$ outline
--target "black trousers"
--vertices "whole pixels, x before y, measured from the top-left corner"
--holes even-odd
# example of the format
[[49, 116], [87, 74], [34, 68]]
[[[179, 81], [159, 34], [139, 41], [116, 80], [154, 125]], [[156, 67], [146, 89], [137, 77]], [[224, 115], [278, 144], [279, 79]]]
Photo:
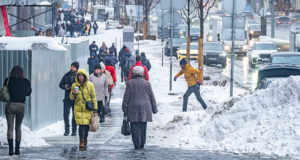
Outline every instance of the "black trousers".
[[124, 79], [124, 70], [125, 70], [122, 66], [121, 69], [121, 80], [123, 83]]
[[103, 101], [98, 101], [97, 104], [98, 104], [98, 108], [97, 112], [100, 117], [104, 116], [103, 117], [103, 119], [105, 114], [104, 111], [105, 113], [104, 109], [104, 105]]
[[89, 129], [89, 125], [79, 125], [79, 136], [80, 140], [84, 139], [88, 137]]
[[135, 149], [137, 149], [144, 148], [144, 147], [146, 140], [146, 134], [147, 126], [147, 122], [131, 122], [130, 125], [131, 123], [131, 128], [132, 140], [135, 147]]
[[69, 130], [70, 126], [69, 120], [70, 110], [72, 107], [72, 132], [75, 133], [77, 129], [77, 127], [74, 115], [74, 102], [69, 100], [64, 100], [64, 115], [63, 113], [65, 128], [67, 130]]

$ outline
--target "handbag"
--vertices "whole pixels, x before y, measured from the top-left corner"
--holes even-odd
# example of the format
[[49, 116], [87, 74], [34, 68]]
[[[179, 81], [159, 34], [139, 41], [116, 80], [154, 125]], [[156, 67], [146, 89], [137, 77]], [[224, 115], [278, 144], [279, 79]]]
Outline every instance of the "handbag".
[[110, 113], [111, 113], [111, 111], [110, 107], [108, 103], [107, 102], [104, 106], [104, 114], [106, 115]]
[[8, 86], [10, 78], [9, 80], [9, 77], [6, 83], [0, 91], [0, 101], [5, 102], [9, 102], [10, 100], [10, 95], [8, 90]]
[[[90, 111], [94, 110], [94, 106], [92, 102], [93, 101], [86, 101], [86, 100], [83, 94], [83, 90], [81, 89], [82, 96], [84, 100], [86, 103], [86, 109]], [[87, 89], [89, 94], [90, 94], [88, 89]]]
[[125, 135], [123, 136], [127, 136], [131, 135], [131, 128], [129, 123], [127, 119], [127, 116], [124, 114], [123, 122], [121, 130], [121, 134]]
[[99, 118], [97, 113], [94, 113], [91, 119], [89, 126], [89, 131], [94, 132], [96, 132], [99, 128]]

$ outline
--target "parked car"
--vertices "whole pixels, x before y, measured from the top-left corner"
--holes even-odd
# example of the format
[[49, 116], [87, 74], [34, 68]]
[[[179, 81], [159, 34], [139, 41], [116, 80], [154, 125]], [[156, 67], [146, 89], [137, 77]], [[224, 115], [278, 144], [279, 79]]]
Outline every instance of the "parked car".
[[286, 16], [281, 16], [283, 17], [278, 17], [278, 19], [276, 21], [276, 26], [290, 26], [291, 25], [291, 21], [290, 17]]
[[289, 18], [291, 19], [292, 23], [296, 23], [300, 22], [300, 13], [297, 13], [293, 12], [289, 14]]
[[198, 40], [200, 36], [200, 27], [194, 27], [194, 26], [190, 28], [190, 33], [191, 41], [198, 41]]
[[282, 52], [284, 53], [273, 54], [271, 58], [270, 63], [259, 70], [258, 74], [258, 78], [257, 89], [263, 89], [268, 88], [273, 81], [279, 79], [285, 78], [291, 76], [299, 76], [300, 74], [300, 53], [296, 52]]
[[[187, 57], [186, 55], [186, 51], [187, 45], [188, 44], [184, 43], [180, 45], [180, 48], [178, 48], [177, 53], [177, 57], [179, 60], [183, 59]], [[190, 58], [193, 59], [198, 59], [198, 43], [190, 43]]]
[[224, 51], [224, 47], [222, 43], [217, 42], [214, 42], [210, 43], [204, 43], [204, 55], [203, 53], [204, 59], [204, 64], [208, 65], [212, 64], [216, 64], [216, 65], [220, 64], [224, 69], [226, 66], [226, 52]]
[[257, 24], [252, 24], [254, 25], [250, 25], [248, 28], [249, 34], [249, 38], [250, 40], [254, 38], [258, 38], [261, 34], [261, 25]]
[[273, 53], [279, 52], [278, 51], [274, 43], [270, 41], [269, 42], [265, 41], [256, 41], [252, 47], [248, 50], [247, 55], [249, 59], [249, 65], [251, 68], [255, 68], [256, 66], [256, 65], [265, 63], [270, 61], [271, 55]]
[[[186, 43], [186, 42], [185, 38], [173, 38], [173, 56], [177, 57], [177, 53], [176, 53], [178, 49], [182, 43]], [[170, 42], [169, 44], [170, 40], [168, 40], [165, 45], [165, 54], [166, 56], [170, 56], [171, 50], [171, 46]]]

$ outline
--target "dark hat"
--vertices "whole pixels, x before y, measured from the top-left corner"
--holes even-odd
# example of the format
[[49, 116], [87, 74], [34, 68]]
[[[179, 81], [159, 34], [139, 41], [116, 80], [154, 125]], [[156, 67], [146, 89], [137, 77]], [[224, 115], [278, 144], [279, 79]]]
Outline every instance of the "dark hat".
[[145, 53], [143, 51], [141, 54], [142, 57], [146, 57]]
[[96, 56], [96, 52], [90, 52], [90, 56]]
[[180, 60], [180, 63], [178, 64], [182, 65], [186, 65], [187, 63], [188, 62], [184, 59]]
[[101, 69], [101, 65], [100, 64], [96, 64], [94, 69], [96, 70], [97, 69]]
[[141, 61], [141, 59], [142, 59], [140, 55], [137, 55], [136, 57], [136, 61]]
[[105, 59], [105, 64], [107, 65], [111, 65], [111, 60], [109, 59]]
[[78, 62], [74, 62], [70, 65], [72, 66], [72, 64], [75, 68], [79, 69], [79, 63]]
[[96, 41], [94, 41], [91, 43], [96, 43]]

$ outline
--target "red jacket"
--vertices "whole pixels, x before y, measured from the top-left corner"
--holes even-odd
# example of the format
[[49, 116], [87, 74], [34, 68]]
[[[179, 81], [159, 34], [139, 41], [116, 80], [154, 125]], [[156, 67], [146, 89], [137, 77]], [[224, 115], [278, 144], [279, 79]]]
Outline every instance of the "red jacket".
[[135, 66], [142, 66], [144, 69], [144, 75], [143, 76], [145, 80], [149, 81], [149, 76], [148, 72], [147, 67], [142, 65], [141, 61], [137, 61], [135, 65], [131, 67], [130, 72], [128, 77], [128, 81], [132, 79], [133, 75], [132, 71]]
[[[107, 65], [106, 64], [105, 69], [110, 72], [114, 83], [115, 82], [117, 81], [116, 76], [116, 72], [114, 67], [112, 66]], [[111, 87], [112, 90], [114, 85], [115, 84], [113, 84], [109, 87]]]

